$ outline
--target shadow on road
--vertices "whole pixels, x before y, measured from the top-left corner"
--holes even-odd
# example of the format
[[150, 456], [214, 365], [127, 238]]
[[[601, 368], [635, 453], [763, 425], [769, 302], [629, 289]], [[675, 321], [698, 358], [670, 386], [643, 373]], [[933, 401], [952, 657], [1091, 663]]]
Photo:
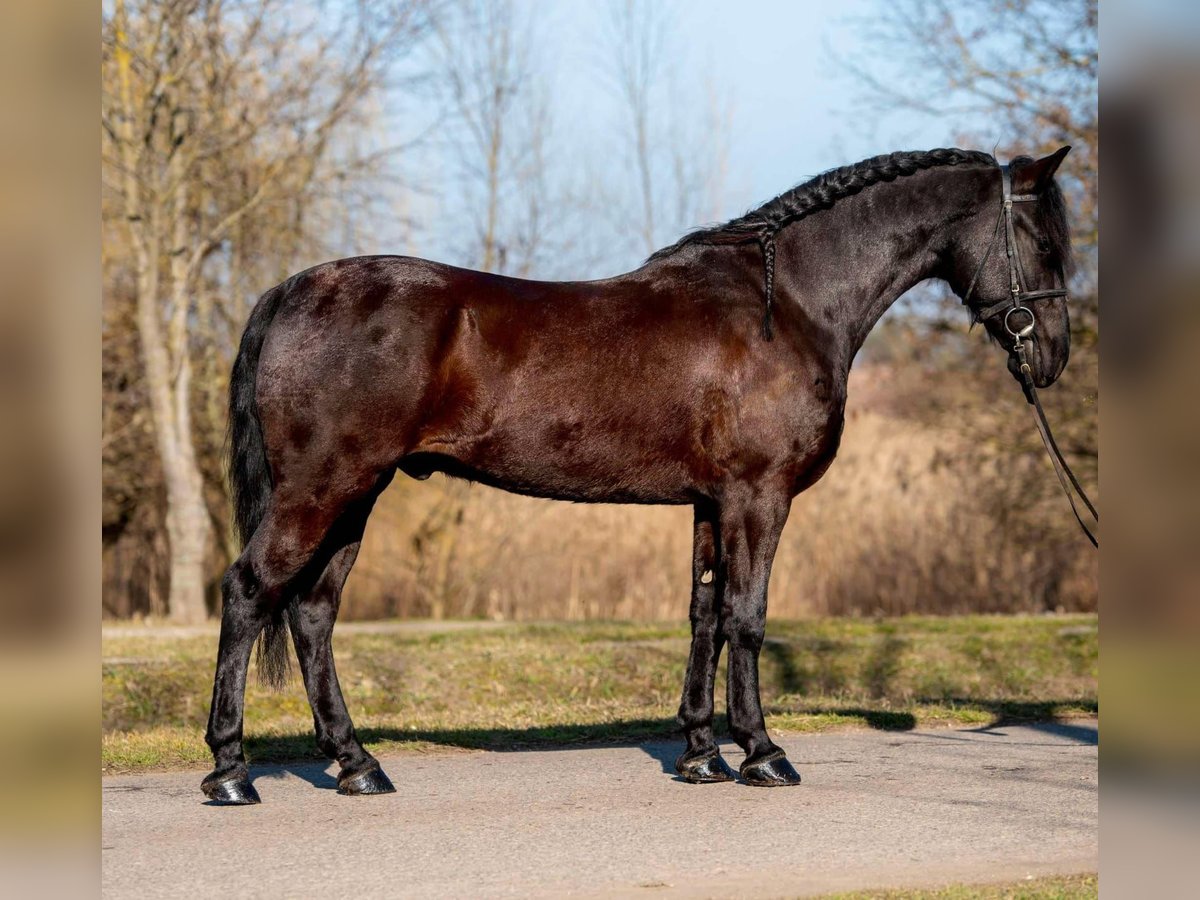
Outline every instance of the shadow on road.
[[1019, 725], [1071, 740], [1079, 744], [1098, 745], [1098, 727], [1093, 723], [1062, 721], [1062, 710], [1067, 707], [1073, 710], [1082, 709], [1093, 716], [1098, 714], [1098, 703], [1094, 701], [1087, 702], [994, 700], [990, 701], [967, 698], [938, 698], [932, 701], [920, 700], [916, 702], [939, 702], [987, 712], [994, 717], [990, 723], [969, 730], [980, 733], [996, 733], [1005, 726]]
[[1069, 722], [1043, 721], [1025, 721], [1010, 719], [1005, 721], [999, 721], [977, 728], [968, 730], [975, 733], [1003, 735], [1002, 729], [1007, 725], [1017, 725], [1085, 745], [1098, 746], [1098, 727], [1094, 724], [1085, 724]]
[[335, 776], [326, 771], [333, 762], [325, 760], [321, 761], [252, 765], [252, 773], [254, 778], [279, 778], [287, 774], [293, 775], [307, 782], [314, 787], [325, 790], [337, 790], [337, 782]]
[[[641, 747], [662, 765], [664, 772], [674, 774], [674, 760], [681, 745], [680, 729], [673, 717], [622, 720], [596, 724], [569, 724], [514, 728], [439, 729], [359, 728], [358, 737], [367, 745], [424, 743], [459, 749], [505, 752], [574, 750], [597, 745]], [[1090, 746], [1098, 744], [1098, 730], [1094, 724], [1062, 721], [1061, 712], [1084, 710], [1095, 715], [1099, 706], [1074, 700], [1038, 701], [987, 700], [941, 697], [916, 699], [916, 704], [949, 704], [990, 714], [991, 722], [968, 730], [976, 733], [1001, 735], [1000, 728], [1019, 724]], [[270, 777], [271, 771], [290, 772], [320, 788], [336, 789], [335, 779], [326, 773], [319, 753], [306, 735], [248, 736], [245, 746], [257, 769]], [[857, 721], [874, 730], [896, 732], [915, 730], [918, 722], [912, 713], [853, 706], [790, 706], [782, 709], [767, 708], [768, 713], [831, 715]], [[729, 733], [723, 715], [713, 721], [718, 734]]]

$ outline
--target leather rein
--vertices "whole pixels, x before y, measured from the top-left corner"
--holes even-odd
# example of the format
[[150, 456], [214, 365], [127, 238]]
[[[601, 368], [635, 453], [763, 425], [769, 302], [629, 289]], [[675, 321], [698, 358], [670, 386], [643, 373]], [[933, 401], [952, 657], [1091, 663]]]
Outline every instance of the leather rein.
[[997, 244], [1000, 231], [1003, 226], [1009, 273], [1009, 298], [973, 311], [976, 322], [982, 322], [1003, 314], [1003, 326], [1013, 340], [1010, 350], [1017, 360], [1027, 401], [1033, 408], [1037, 429], [1077, 521], [1092, 545], [1098, 548], [1098, 541], [1093, 530], [1085, 523], [1075, 499], [1076, 494], [1093, 518], [1098, 531], [1098, 513], [1064, 458], [1054, 438], [1033, 382], [1027, 344], [1032, 341], [1036, 320], [1033, 311], [1021, 301], [1068, 297], [1065, 288], [1029, 291], [1014, 228], [1012, 204], [1016, 202], [1036, 202], [1037, 194], [1013, 194], [1009, 166], [1000, 166], [1002, 182], [1002, 205], [986, 252], [969, 284], [963, 303], [969, 305], [976, 285]]

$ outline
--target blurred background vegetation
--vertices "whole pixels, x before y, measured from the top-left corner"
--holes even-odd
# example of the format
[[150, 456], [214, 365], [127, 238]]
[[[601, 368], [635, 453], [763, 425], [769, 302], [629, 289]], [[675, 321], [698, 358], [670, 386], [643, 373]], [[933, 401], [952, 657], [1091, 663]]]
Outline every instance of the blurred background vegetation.
[[[104, 5], [102, 82], [103, 488], [104, 615], [198, 622], [219, 612], [219, 579], [236, 551], [222, 466], [227, 378], [241, 329], [258, 294], [293, 272], [326, 259], [369, 252], [407, 253], [524, 277], [584, 279], [627, 270], [685, 229], [753, 205], [733, 160], [792, 154], [794, 147], [744, 147], [761, 111], [747, 113], [738, 90], [685, 52], [695, 28], [671, 2], [616, 0], [586, 6], [586, 37], [567, 47], [548, 5], [514, 0], [296, 0], [115, 0]], [[774, 571], [772, 615], [947, 613], [1096, 609], [1097, 557], [1076, 531], [1003, 360], [940, 287], [924, 285], [899, 303], [870, 337], [852, 372], [847, 426], [839, 459], [820, 484], [796, 499]], [[992, 150], [1002, 159], [1073, 145], [1060, 179], [1073, 207], [1079, 267], [1072, 286], [1073, 359], [1059, 385], [1044, 396], [1064, 449], [1091, 492], [1097, 477], [1097, 45], [1095, 0], [899, 0], [858, 6], [850, 42], [796, 38], [796, 54], [818, 53], [830, 83], [840, 83], [840, 117], [875, 124], [873, 150], [848, 157], [829, 147], [827, 166], [903, 147], [915, 121], [950, 144]], [[691, 512], [681, 509], [554, 504], [434, 477], [424, 484], [398, 478], [377, 506], [343, 602], [343, 618], [422, 617], [680, 619], [686, 615]], [[579, 72], [606, 101], [580, 116]], [[759, 59], [731, 44], [737, 67], [753, 71]], [[787, 89], [818, 93], [826, 86], [799, 80]], [[779, 9], [764, 3], [761, 29]]]

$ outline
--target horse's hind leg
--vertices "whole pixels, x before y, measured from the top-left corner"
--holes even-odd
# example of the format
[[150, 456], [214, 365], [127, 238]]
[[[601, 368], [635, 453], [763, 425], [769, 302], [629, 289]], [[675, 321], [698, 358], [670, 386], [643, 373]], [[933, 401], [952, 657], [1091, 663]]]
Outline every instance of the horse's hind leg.
[[338, 777], [339, 793], [351, 795], [389, 793], [395, 790], [375, 759], [362, 747], [345, 704], [335, 667], [331, 639], [345, 581], [356, 559], [366, 521], [378, 491], [348, 509], [336, 527], [338, 548], [333, 554], [321, 577], [309, 592], [288, 608], [289, 622], [308, 697], [313, 713], [317, 745], [326, 756], [339, 762], [341, 769]]
[[734, 775], [720, 755], [713, 732], [715, 675], [724, 639], [719, 627], [717, 564], [719, 539], [715, 511], [698, 505], [695, 509], [693, 540], [691, 620], [692, 640], [680, 709], [677, 718], [685, 733], [687, 748], [674, 765], [681, 777], [693, 783], [707, 783], [733, 780]]
[[274, 612], [298, 590], [296, 583], [321, 549], [327, 534], [353, 497], [326, 494], [320, 507], [313, 505], [311, 494], [305, 493], [293, 499], [275, 492], [268, 512], [237, 561], [228, 570], [223, 581], [223, 607], [220, 641], [206, 741], [213, 753], [215, 768], [202, 782], [202, 790], [214, 802], [233, 804], [259, 803], [259, 798], [249, 780], [242, 742], [245, 685], [250, 655], [255, 641]]

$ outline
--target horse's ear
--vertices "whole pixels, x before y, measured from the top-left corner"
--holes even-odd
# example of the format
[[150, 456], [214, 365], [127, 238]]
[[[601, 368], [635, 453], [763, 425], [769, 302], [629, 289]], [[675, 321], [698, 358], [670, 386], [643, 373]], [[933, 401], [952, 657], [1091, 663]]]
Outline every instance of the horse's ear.
[[1025, 194], [1035, 194], [1039, 193], [1050, 185], [1056, 172], [1070, 149], [1070, 145], [1062, 147], [1053, 153], [1017, 169], [1013, 174], [1013, 187], [1014, 193]]

